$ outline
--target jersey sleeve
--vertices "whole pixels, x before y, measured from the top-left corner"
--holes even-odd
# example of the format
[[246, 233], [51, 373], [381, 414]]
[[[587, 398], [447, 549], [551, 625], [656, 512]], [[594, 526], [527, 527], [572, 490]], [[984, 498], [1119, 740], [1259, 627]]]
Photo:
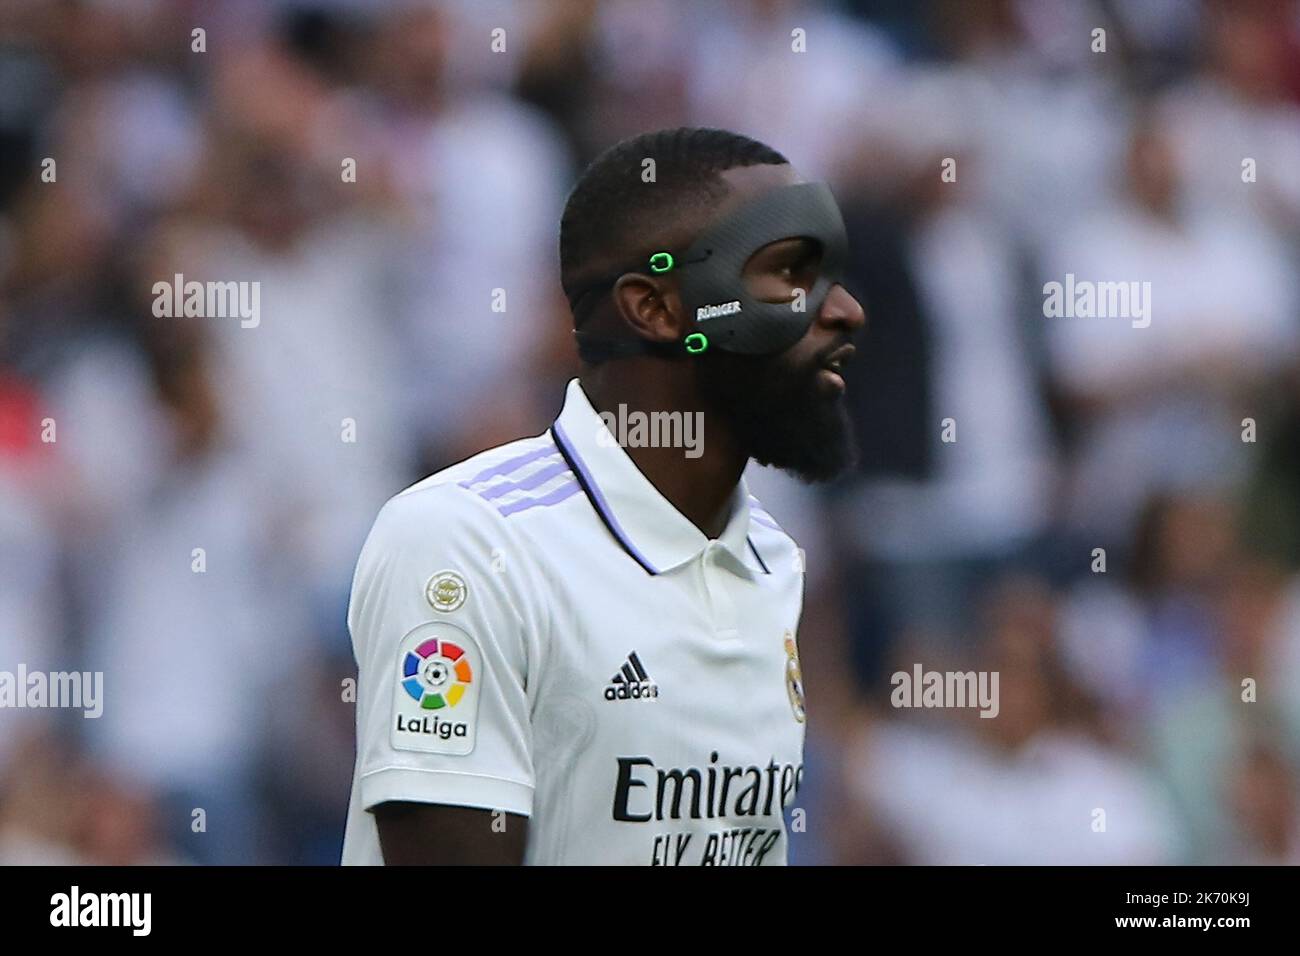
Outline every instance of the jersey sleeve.
[[497, 516], [453, 487], [409, 492], [390, 500], [379, 514], [359, 557], [348, 610], [348, 622], [358, 667], [357, 705], [358, 771], [361, 803], [366, 810], [388, 801], [446, 804], [531, 815], [534, 787], [529, 666], [537, 667], [540, 622], [532, 612], [518, 561], [503, 560], [510, 549]]

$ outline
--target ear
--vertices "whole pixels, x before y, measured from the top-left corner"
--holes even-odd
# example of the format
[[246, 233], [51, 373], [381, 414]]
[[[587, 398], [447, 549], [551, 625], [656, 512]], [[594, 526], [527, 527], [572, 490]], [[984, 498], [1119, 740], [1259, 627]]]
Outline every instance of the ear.
[[689, 330], [675, 280], [638, 273], [630, 273], [619, 278], [613, 288], [613, 300], [620, 319], [640, 338], [655, 342], [671, 343], [681, 340]]

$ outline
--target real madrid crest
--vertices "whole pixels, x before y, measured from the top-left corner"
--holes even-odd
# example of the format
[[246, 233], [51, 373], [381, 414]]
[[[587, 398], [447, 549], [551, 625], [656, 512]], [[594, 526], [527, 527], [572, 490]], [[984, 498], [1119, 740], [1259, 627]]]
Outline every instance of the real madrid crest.
[[430, 605], [436, 610], [442, 612], [452, 612], [464, 605], [467, 595], [467, 587], [463, 578], [452, 570], [443, 570], [433, 575], [426, 585], [425, 594]]
[[805, 701], [799, 659], [793, 633], [787, 630], [784, 637], [784, 645], [787, 656], [785, 671], [786, 688], [795, 720], [800, 723], [805, 722]]

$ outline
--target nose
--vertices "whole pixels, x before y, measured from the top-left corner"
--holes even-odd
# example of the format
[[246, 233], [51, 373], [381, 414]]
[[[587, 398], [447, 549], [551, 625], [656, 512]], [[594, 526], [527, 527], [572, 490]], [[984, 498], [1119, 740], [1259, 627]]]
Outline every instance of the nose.
[[818, 322], [834, 330], [852, 336], [866, 325], [865, 310], [856, 298], [842, 284], [835, 284], [828, 293], [818, 316]]

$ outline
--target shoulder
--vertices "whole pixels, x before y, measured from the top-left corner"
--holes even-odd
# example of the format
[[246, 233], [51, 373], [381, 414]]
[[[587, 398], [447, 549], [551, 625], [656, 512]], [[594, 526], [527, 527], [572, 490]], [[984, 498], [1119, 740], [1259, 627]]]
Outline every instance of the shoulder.
[[366, 550], [386, 549], [410, 542], [429, 549], [452, 535], [483, 539], [514, 539], [518, 517], [566, 499], [581, 488], [549, 432], [486, 450], [423, 479], [390, 498], [380, 510], [367, 541]]
[[426, 518], [453, 513], [480, 516], [492, 523], [492, 517], [505, 518], [526, 509], [512, 506], [530, 502], [570, 475], [569, 466], [547, 431], [541, 435], [522, 439], [486, 450], [427, 477], [396, 494], [385, 504], [380, 516], [408, 518]]
[[[455, 598], [469, 593], [478, 597], [462, 615], [477, 622], [477, 630], [524, 621], [530, 630], [540, 630], [550, 581], [535, 545], [536, 536], [519, 533], [520, 521], [527, 521], [527, 507], [552, 479], [545, 474], [559, 453], [548, 434], [513, 442], [488, 450], [431, 475], [393, 496], [381, 507], [358, 558], [352, 585], [348, 620], [356, 636], [382, 630], [402, 634], [439, 612], [445, 615], [460, 607]], [[430, 595], [440, 587], [448, 597], [443, 602]]]

